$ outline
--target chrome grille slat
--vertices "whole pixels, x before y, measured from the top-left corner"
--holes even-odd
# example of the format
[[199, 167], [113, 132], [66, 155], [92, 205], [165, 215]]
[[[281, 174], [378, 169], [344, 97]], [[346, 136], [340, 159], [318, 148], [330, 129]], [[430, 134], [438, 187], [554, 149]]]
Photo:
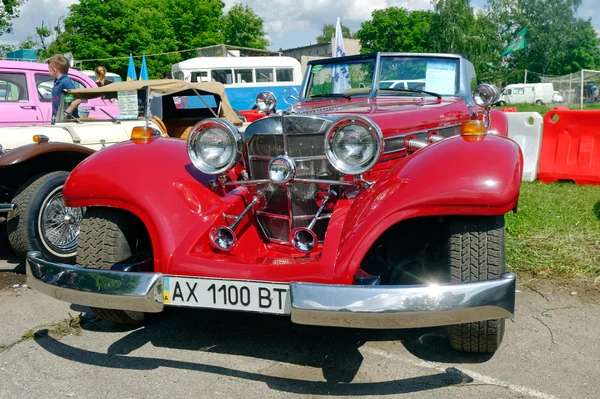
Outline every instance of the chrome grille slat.
[[[325, 130], [331, 124], [329, 120], [305, 116], [277, 116], [265, 122], [266, 130], [258, 129], [245, 137], [246, 143], [249, 176], [251, 180], [231, 182], [225, 183], [229, 185], [255, 185], [267, 195], [267, 207], [257, 213], [258, 224], [267, 238], [272, 242], [287, 243], [289, 232], [296, 227], [306, 227], [314, 218], [319, 207], [314, 198], [315, 192], [323, 186], [355, 186], [355, 183], [341, 181], [342, 176], [329, 162], [325, 154]], [[283, 186], [274, 185], [268, 179], [268, 165], [272, 158], [281, 155], [286, 155], [294, 160], [297, 168], [296, 177], [290, 184]], [[325, 213], [319, 217], [315, 227], [318, 239], [322, 242], [331, 213]], [[339, 193], [341, 188], [334, 189]]]

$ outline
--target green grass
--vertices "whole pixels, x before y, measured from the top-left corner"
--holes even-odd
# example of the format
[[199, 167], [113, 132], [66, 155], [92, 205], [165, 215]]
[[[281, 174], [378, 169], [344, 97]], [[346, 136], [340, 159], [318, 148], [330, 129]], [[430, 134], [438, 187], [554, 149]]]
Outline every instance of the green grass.
[[510, 271], [524, 272], [551, 277], [598, 277], [600, 273], [600, 186], [581, 186], [568, 182], [545, 184], [537, 182], [522, 182], [518, 212], [506, 214], [507, 252], [507, 265]]
[[[503, 108], [517, 107], [517, 112], [537, 112], [543, 116], [549, 111], [553, 109], [555, 105], [561, 105], [559, 104], [555, 104], [551, 106], [547, 105], [518, 104], [510, 104], [503, 107], [491, 107], [500, 110]], [[584, 104], [583, 110], [600, 110], [600, 102], [595, 104]], [[579, 110], [579, 106], [573, 106], [569, 108], [572, 110]]]

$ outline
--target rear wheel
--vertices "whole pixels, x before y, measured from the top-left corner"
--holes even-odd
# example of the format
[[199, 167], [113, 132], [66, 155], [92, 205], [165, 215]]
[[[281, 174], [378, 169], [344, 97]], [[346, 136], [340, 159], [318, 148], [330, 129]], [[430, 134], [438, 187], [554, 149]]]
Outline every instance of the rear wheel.
[[[123, 261], [134, 256], [152, 257], [152, 252], [149, 237], [142, 223], [132, 215], [122, 210], [102, 208], [88, 208], [81, 224], [81, 230], [77, 252], [77, 264], [85, 267], [103, 269], [110, 269], [112, 265]], [[93, 313], [102, 319], [111, 322], [121, 324], [142, 324], [146, 315], [142, 312], [110, 309], [92, 308]]]
[[536, 101], [536, 105], [542, 105], [543, 103], [543, 101], [539, 99], [537, 100]]
[[[483, 216], [471, 217], [456, 217], [448, 219], [448, 233], [443, 255], [443, 260], [450, 273], [450, 282], [460, 282], [479, 281], [497, 278], [506, 271], [505, 260], [505, 240], [504, 219], [503, 215], [487, 217]], [[495, 352], [499, 347], [503, 338], [505, 326], [505, 319], [496, 319], [491, 320], [448, 326], [448, 336], [451, 346], [458, 351], [471, 352]]]

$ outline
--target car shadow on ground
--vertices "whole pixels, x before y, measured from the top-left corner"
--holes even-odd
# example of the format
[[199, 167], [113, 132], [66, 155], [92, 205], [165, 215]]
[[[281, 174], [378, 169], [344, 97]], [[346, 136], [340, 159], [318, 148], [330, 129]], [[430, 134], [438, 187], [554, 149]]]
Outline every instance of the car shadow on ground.
[[[415, 392], [471, 382], [473, 378], [452, 367], [432, 375], [382, 382], [357, 383], [353, 381], [363, 362], [363, 357], [359, 349], [368, 341], [395, 341], [403, 345], [413, 354], [422, 359], [456, 363], [477, 363], [489, 360], [491, 355], [466, 355], [452, 350], [439, 329], [383, 330], [362, 330], [305, 326], [294, 324], [286, 317], [245, 313], [190, 309], [169, 308], [141, 328], [117, 326], [94, 318], [88, 308], [74, 305], [70, 309], [84, 313], [82, 328], [91, 331], [128, 333], [111, 344], [105, 354], [70, 346], [39, 333], [38, 344], [51, 353], [69, 360], [103, 367], [129, 369], [151, 369], [166, 367], [204, 372], [265, 382], [270, 388], [287, 392], [322, 395], [350, 395], [379, 394], [383, 395]], [[301, 369], [293, 368], [293, 374], [282, 376], [243, 371], [225, 367], [161, 358], [138, 357], [131, 353], [147, 344], [163, 348], [232, 355], [269, 360], [284, 364], [321, 369], [324, 381], [312, 381], [302, 376]]]
[[600, 219], [600, 201], [598, 201], [593, 207], [593, 212], [597, 219]]

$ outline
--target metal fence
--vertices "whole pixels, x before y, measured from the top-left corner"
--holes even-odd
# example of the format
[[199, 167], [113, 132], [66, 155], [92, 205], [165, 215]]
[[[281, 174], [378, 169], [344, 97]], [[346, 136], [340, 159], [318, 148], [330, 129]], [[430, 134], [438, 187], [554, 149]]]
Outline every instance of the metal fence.
[[539, 75], [541, 83], [552, 83], [555, 92], [554, 99], [554, 103], [567, 106], [572, 109], [576, 108], [583, 109], [586, 104], [600, 103], [600, 71], [590, 70], [582, 70], [578, 72], [560, 76], [551, 76]]

